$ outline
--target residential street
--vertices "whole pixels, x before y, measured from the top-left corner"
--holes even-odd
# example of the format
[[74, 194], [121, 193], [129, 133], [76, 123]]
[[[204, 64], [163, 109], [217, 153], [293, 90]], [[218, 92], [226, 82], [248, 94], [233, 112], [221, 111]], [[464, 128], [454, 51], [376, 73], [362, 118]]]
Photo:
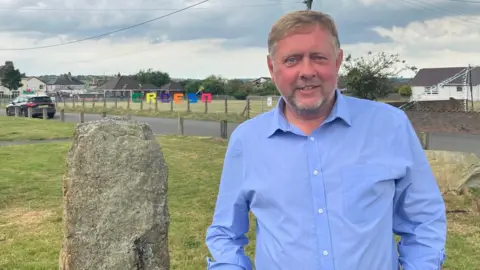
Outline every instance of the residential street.
[[[480, 135], [457, 134], [445, 133], [431, 133], [430, 149], [435, 150], [442, 150], [466, 152], [471, 152], [476, 153], [480, 158]], [[191, 120], [184, 120], [184, 129], [185, 135], [202, 136], [207, 136], [220, 137], [220, 122]], [[170, 119], [150, 117], [141, 117], [133, 116], [132, 119], [135, 120], [148, 123], [155, 134], [163, 134], [168, 135], [177, 134], [177, 119]], [[79, 122], [79, 114], [75, 113], [65, 113], [65, 121], [72, 122]], [[91, 121], [101, 119], [101, 115], [85, 114], [85, 121]], [[229, 136], [238, 125], [233, 123], [228, 123], [228, 134]], [[49, 121], [59, 121], [60, 119], [59, 114], [57, 114], [54, 119]], [[1, 110], [0, 115], [5, 115], [5, 111]]]

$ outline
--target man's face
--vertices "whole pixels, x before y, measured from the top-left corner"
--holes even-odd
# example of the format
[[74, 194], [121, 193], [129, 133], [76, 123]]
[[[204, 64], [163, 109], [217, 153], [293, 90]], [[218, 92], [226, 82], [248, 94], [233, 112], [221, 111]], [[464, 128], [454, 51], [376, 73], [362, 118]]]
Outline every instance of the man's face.
[[337, 74], [343, 59], [343, 52], [339, 49], [335, 49], [334, 40], [331, 34], [326, 30], [319, 26], [306, 26], [299, 29], [277, 42], [273, 55], [268, 57], [267, 62], [272, 79], [290, 107], [299, 114], [314, 114], [318, 113], [324, 104], [332, 98], [333, 98], [337, 80]]

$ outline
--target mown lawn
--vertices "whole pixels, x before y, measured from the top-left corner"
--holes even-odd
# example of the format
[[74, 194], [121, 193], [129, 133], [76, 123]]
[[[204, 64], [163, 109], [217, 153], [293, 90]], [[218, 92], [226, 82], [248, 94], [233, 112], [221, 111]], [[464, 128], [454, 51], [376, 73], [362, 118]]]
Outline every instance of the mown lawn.
[[27, 140], [40, 140], [72, 137], [74, 131], [75, 123], [61, 122], [55, 121], [55, 124], [51, 124], [52, 120], [46, 120], [35, 118], [0, 116], [0, 141]]
[[[49, 143], [47, 144], [23, 145], [0, 147], [0, 176], [0, 269], [58, 269], [58, 257], [62, 234], [62, 176], [64, 172], [64, 159], [69, 147], [69, 143]], [[163, 148], [169, 168], [169, 204], [171, 219], [169, 243], [171, 254], [172, 269], [187, 270], [205, 269], [205, 258], [208, 254], [204, 241], [206, 228], [210, 224], [215, 203], [217, 188], [227, 142], [214, 139], [168, 136], [163, 136], [158, 139]], [[480, 226], [478, 210], [475, 206], [473, 194], [463, 196], [446, 196], [449, 212], [448, 259], [445, 269], [456, 270], [476, 270], [480, 264]], [[253, 233], [249, 233], [251, 243], [247, 248], [248, 254], [252, 257], [255, 243]], [[29, 153], [26, 155], [18, 155], [18, 153]]]

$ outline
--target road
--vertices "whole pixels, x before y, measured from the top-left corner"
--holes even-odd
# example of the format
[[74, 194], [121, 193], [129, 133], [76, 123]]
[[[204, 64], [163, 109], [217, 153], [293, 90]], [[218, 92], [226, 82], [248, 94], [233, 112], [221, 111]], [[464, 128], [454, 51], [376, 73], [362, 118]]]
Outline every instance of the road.
[[[480, 157], [480, 135], [445, 133], [432, 133], [430, 140], [430, 150], [437, 150], [456, 151], [465, 152], [472, 152]], [[184, 129], [185, 135], [198, 136], [205, 136], [220, 137], [220, 126], [219, 122], [208, 121], [190, 120], [185, 119], [184, 122]], [[177, 119], [170, 119], [150, 117], [144, 117], [132, 116], [132, 120], [135, 120], [149, 124], [155, 134], [170, 135], [177, 134]], [[70, 122], [79, 122], [79, 114], [75, 113], [65, 113], [65, 121]], [[90, 114], [85, 114], [85, 121], [90, 121], [102, 119], [100, 115]], [[229, 136], [238, 125], [233, 123], [228, 123], [227, 128]], [[60, 121], [58, 113], [52, 121]], [[0, 115], [5, 115], [4, 111], [0, 109]]]

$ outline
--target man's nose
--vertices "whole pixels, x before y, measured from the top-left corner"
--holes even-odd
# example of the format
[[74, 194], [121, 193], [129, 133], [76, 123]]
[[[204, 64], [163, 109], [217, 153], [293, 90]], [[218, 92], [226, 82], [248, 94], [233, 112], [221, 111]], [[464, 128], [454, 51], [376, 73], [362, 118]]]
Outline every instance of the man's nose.
[[302, 61], [302, 63], [300, 73], [300, 75], [301, 79], [305, 80], [309, 80], [313, 79], [316, 75], [315, 69], [314, 69], [312, 61], [309, 59], [307, 58]]

